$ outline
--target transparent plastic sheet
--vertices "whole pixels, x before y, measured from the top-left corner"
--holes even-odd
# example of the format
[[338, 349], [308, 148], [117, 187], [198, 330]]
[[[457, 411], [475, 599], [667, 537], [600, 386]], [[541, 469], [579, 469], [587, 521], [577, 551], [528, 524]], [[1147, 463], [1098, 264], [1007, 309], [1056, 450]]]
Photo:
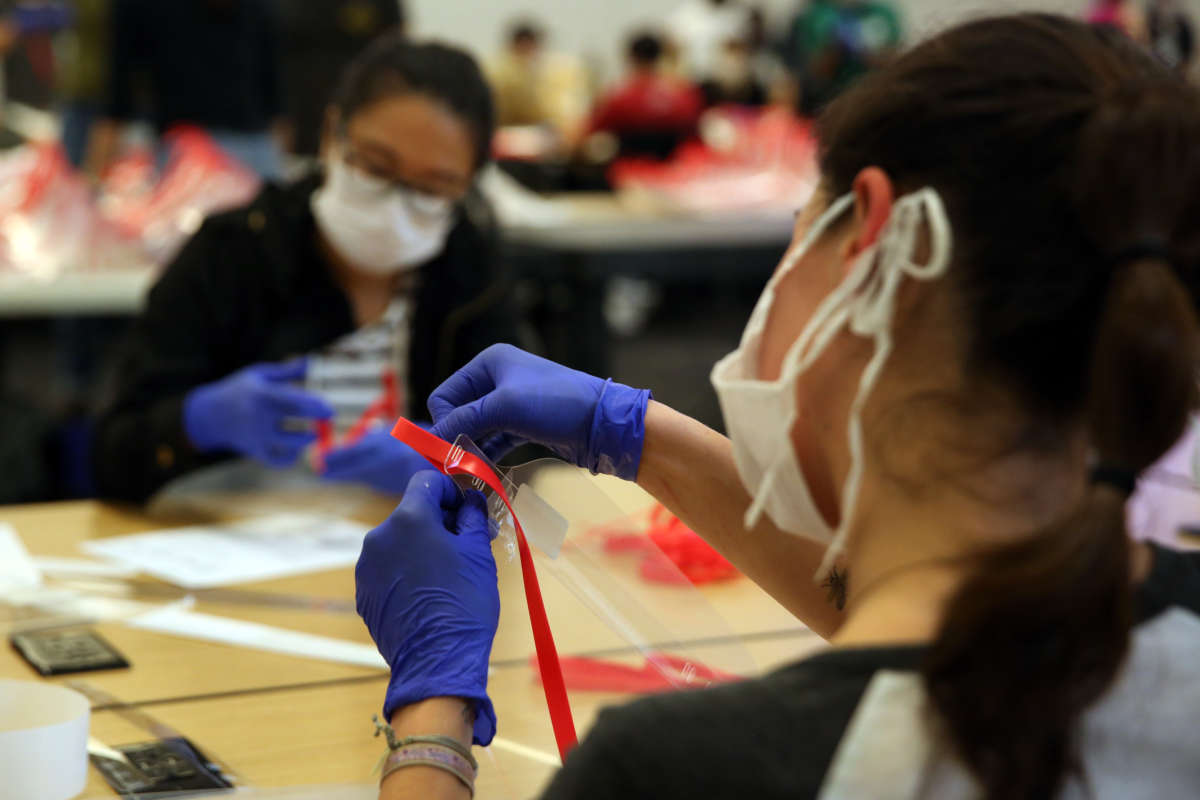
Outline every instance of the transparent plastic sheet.
[[[663, 688], [698, 688], [757, 673], [755, 662], [724, 619], [648, 537], [639, 552], [651, 552], [656, 573], [668, 576], [668, 581], [649, 582], [640, 575], [639, 560], [608, 551], [605, 544], [615, 530], [632, 537], [639, 533], [634, 516], [620, 509], [590, 474], [557, 460], [543, 459], [508, 469], [497, 469], [470, 440], [459, 436], [444, 467], [451, 473], [466, 452], [477, 456], [500, 476], [531, 544], [539, 576], [552, 575], [557, 588], [544, 580], [541, 587], [561, 658], [585, 656], [628, 666], [637, 663], [658, 673]], [[517, 538], [509, 511], [501, 499], [477, 479], [459, 475], [455, 479], [461, 487], [485, 492], [501, 558], [501, 572], [512, 569]], [[504, 659], [513, 630], [529, 630], [515, 618], [526, 613], [524, 608], [502, 608], [500, 651], [492, 657]], [[580, 690], [583, 683], [603, 684], [606, 679], [602, 665], [598, 674], [588, 674], [588, 663], [565, 667], [568, 689]], [[607, 677], [621, 685], [619, 672]], [[527, 517], [522, 508], [533, 508], [535, 513]], [[638, 679], [629, 685], [655, 683]], [[589, 616], [600, 624], [583, 624]], [[521, 500], [533, 495], [539, 502]]]
[[[499, 470], [470, 440], [460, 436], [451, 447], [441, 467], [464, 489], [479, 490], [487, 496], [503, 598], [518, 598], [522, 577], [513, 517], [503, 499], [480, 479], [456, 473], [476, 458], [499, 478], [531, 547], [544, 603], [578, 732], [583, 735], [600, 706], [615, 704], [647, 692], [703, 687], [756, 674], [758, 670], [743, 641], [660, 550], [655, 573], [672, 574], [667, 582], [646, 582], [638, 568], [647, 551], [655, 548], [647, 535], [636, 557], [609, 551], [605, 544], [616, 531], [625, 538], [643, 533], [645, 514], [622, 509], [600, 486], [599, 479], [560, 461], [547, 459]], [[540, 695], [540, 677], [527, 603], [502, 599], [500, 624], [492, 654], [489, 690], [501, 716], [496, 739], [484, 755], [480, 796], [509, 798], [537, 795], [558, 762], [547, 700]]]
[[[641, 533], [634, 517], [619, 508], [594, 478], [582, 470], [547, 458], [507, 470], [508, 481], [522, 490], [527, 486], [566, 519], [566, 535], [560, 555], [553, 559], [539, 549], [534, 554], [540, 574], [548, 574], [577, 601], [575, 605], [547, 598], [551, 620], [562, 654], [601, 653], [606, 650], [633, 650], [673, 688], [701, 688], [733, 676], [750, 677], [758, 668], [738, 637], [697, 588], [692, 585], [673, 562], [646, 537], [644, 550], [653, 554], [656, 572], [670, 576], [669, 582], [649, 582], [640, 574], [640, 558], [611, 552], [605, 546], [609, 536], [619, 530], [632, 537]], [[610, 634], [608, 643], [591, 631], [583, 640], [573, 641], [572, 629], [579, 629], [580, 605], [605, 625]]]

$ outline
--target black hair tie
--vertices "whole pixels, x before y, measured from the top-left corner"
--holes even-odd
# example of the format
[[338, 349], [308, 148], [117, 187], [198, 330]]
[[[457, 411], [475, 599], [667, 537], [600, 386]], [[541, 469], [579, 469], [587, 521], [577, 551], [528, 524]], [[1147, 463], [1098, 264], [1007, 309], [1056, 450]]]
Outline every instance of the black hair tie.
[[1091, 485], [1111, 487], [1119, 491], [1125, 496], [1130, 496], [1135, 492], [1137, 481], [1137, 473], [1133, 470], [1116, 465], [1102, 463], [1092, 468], [1089, 478]]
[[1139, 240], [1116, 251], [1109, 259], [1109, 266], [1115, 269], [1141, 260], [1150, 259], [1166, 262], [1169, 266], [1173, 264], [1173, 256], [1167, 242], [1161, 238], [1153, 237]]

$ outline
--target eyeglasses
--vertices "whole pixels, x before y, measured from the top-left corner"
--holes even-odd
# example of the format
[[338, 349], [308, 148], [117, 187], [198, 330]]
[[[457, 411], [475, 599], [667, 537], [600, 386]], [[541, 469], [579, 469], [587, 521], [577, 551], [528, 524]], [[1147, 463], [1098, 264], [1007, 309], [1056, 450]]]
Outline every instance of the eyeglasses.
[[366, 191], [377, 194], [380, 199], [394, 193], [403, 200], [409, 211], [416, 215], [432, 219], [447, 217], [453, 210], [458, 198], [420, 188], [404, 180], [388, 174], [356, 152], [346, 139], [340, 139], [338, 147], [342, 160], [359, 174], [361, 185]]

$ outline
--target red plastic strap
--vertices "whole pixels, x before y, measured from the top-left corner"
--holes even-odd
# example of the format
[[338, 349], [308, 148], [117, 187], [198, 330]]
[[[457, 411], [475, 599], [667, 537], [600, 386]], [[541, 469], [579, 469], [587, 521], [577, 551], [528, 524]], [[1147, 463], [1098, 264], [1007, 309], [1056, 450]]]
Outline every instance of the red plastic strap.
[[315, 427], [317, 438], [314, 460], [314, 468], [319, 473], [324, 473], [326, 456], [335, 448], [346, 447], [356, 444], [369, 432], [376, 421], [394, 419], [398, 416], [399, 398], [395, 371], [385, 369], [381, 376], [381, 382], [384, 388], [383, 394], [368, 407], [339, 442], [334, 435], [333, 426], [331, 420], [318, 420]]
[[576, 743], [577, 738], [560, 661], [546, 612], [531, 552], [522, 528], [500, 479], [481, 459], [469, 453], [464, 453], [456, 466], [446, 467], [452, 445], [401, 417], [392, 430], [392, 436], [409, 446], [448, 475], [464, 474], [482, 481], [500, 497], [512, 515], [516, 532], [524, 586], [533, 634], [539, 671], [560, 756], [564, 760]]

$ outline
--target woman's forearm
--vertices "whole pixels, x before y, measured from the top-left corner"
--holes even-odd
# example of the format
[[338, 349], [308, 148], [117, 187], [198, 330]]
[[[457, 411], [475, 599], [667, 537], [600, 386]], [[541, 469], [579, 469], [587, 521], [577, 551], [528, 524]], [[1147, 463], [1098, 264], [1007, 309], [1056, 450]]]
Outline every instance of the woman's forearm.
[[828, 592], [812, 580], [822, 561], [824, 548], [815, 542], [780, 531], [765, 516], [752, 531], [745, 530], [743, 519], [751, 500], [738, 477], [729, 440], [698, 421], [653, 401], [646, 414], [645, 438], [638, 476], [638, 483], [781, 604], [821, 636], [828, 637], [841, 625], [843, 615], [828, 598]]
[[[470, 706], [466, 701], [456, 698], [433, 698], [399, 709], [392, 715], [391, 724], [398, 738], [435, 735], [452, 737], [467, 747], [471, 745], [474, 716]], [[436, 767], [414, 766], [396, 770], [381, 783], [380, 800], [469, 800], [470, 792], [460, 780], [450, 773]]]

